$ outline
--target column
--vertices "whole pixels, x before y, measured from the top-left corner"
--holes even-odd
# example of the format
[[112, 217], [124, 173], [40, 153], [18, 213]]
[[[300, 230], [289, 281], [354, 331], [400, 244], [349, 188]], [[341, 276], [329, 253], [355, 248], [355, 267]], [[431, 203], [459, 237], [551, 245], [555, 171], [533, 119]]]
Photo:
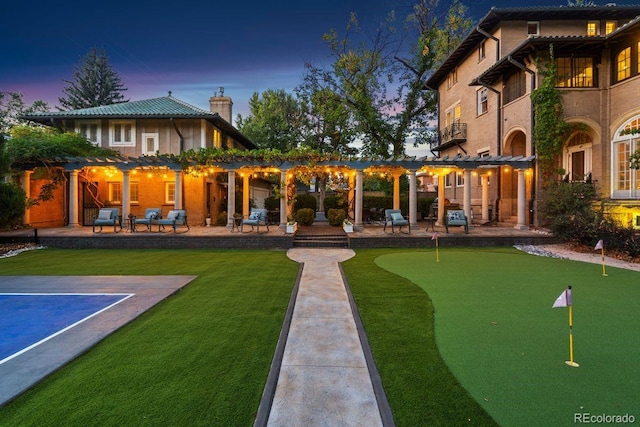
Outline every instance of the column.
[[280, 192], [281, 196], [280, 201], [280, 227], [285, 227], [287, 222], [287, 214], [288, 216], [287, 207], [287, 170], [281, 171], [280, 184]]
[[464, 169], [464, 183], [463, 192], [464, 196], [463, 203], [463, 208], [468, 221], [469, 226], [471, 226], [472, 217], [471, 212], [472, 212], [471, 201], [471, 169]]
[[485, 223], [490, 221], [489, 214], [489, 201], [488, 203], [489, 197], [489, 174], [481, 174], [482, 196], [482, 222]]
[[183, 202], [182, 204], [183, 195], [182, 170], [177, 170], [179, 171], [175, 171], [175, 196], [174, 207], [177, 211], [183, 209]]
[[[30, 183], [32, 171], [23, 171], [21, 181], [22, 188], [25, 193], [27, 200], [30, 199], [31, 192], [30, 187]], [[23, 224], [30, 224], [31, 220], [30, 219], [30, 208], [28, 204], [27, 205], [23, 217]]]
[[355, 193], [355, 174], [349, 172], [347, 176], [349, 189], [348, 196], [348, 201], [353, 201], [353, 203], [348, 203], [348, 210], [347, 215], [355, 220], [355, 199], [354, 201]]
[[529, 229], [526, 223], [526, 191], [525, 170], [521, 169], [517, 169], [518, 177], [517, 202], [517, 225], [513, 228], [523, 230]]
[[398, 174], [394, 174], [393, 177], [394, 181], [393, 198], [393, 209], [397, 209], [396, 210], [400, 209], [400, 175]]
[[79, 211], [78, 202], [78, 170], [74, 170], [70, 172], [69, 181], [69, 227], [77, 227], [81, 225], [78, 222]]
[[409, 221], [411, 226], [417, 226], [417, 192], [416, 171], [409, 171]]
[[355, 217], [354, 230], [362, 230], [363, 226], [362, 220], [363, 198], [363, 173], [361, 169], [356, 172], [355, 185]]
[[250, 202], [249, 204], [250, 196], [250, 180], [251, 174], [249, 173], [242, 174], [243, 180], [243, 209], [242, 213], [243, 217], [248, 217], [250, 212]]
[[228, 172], [228, 183], [227, 206], [227, 212], [228, 218], [227, 227], [232, 229], [234, 220], [235, 208], [235, 172], [236, 171], [232, 170]]
[[444, 172], [438, 173], [438, 208], [436, 224], [440, 226], [444, 224], [443, 219], [445, 211], [445, 177]]
[[122, 170], [123, 176], [122, 211], [122, 221], [126, 221], [130, 212], [130, 170]]

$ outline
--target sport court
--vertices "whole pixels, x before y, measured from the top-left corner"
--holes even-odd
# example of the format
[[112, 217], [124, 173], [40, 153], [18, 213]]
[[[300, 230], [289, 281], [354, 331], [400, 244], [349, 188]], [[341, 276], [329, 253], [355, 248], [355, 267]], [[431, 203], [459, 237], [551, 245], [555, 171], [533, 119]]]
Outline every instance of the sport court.
[[26, 390], [44, 377], [70, 361], [111, 333], [191, 282], [197, 276], [4, 276], [0, 288], [0, 364], [0, 406]]

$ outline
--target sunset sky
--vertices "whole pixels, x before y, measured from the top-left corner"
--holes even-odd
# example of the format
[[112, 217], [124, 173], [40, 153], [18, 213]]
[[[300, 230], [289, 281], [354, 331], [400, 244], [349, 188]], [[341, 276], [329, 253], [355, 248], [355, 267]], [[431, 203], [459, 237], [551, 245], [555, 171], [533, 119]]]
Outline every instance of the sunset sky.
[[[118, 0], [94, 3], [33, 0], [29, 2], [3, 2], [0, 29], [0, 91], [22, 92], [28, 104], [38, 99], [46, 100], [53, 111], [65, 85], [63, 79], [72, 80], [74, 66], [94, 47], [103, 48], [126, 88], [125, 97], [134, 100], [165, 96], [169, 90], [175, 97], [200, 108], [208, 109], [208, 100], [221, 86], [234, 101], [233, 114], [249, 115], [248, 100], [253, 92], [260, 93], [270, 88], [290, 91], [301, 82], [305, 61], [319, 65], [327, 62], [328, 50], [321, 38], [331, 27], [343, 33], [351, 12], [356, 12], [362, 27], [374, 29], [393, 8], [401, 16], [405, 16], [416, 2], [405, 0], [286, 0], [270, 2], [210, 1], [186, 0], [169, 4]], [[479, 1], [464, 2], [475, 21], [486, 15], [491, 6], [511, 7], [524, 5], [507, 0]], [[550, 0], [539, 0], [525, 6], [561, 6], [567, 3]], [[440, 8], [446, 10], [450, 2], [441, 2]], [[635, 2], [618, 1], [619, 5]]]

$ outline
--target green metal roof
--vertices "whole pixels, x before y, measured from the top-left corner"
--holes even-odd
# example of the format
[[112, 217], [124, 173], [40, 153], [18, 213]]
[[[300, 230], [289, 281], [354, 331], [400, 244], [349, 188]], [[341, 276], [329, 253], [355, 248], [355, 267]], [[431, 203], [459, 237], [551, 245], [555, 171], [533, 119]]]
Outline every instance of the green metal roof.
[[50, 112], [41, 112], [29, 114], [24, 116], [25, 119], [39, 122], [43, 119], [79, 119], [102, 118], [192, 118], [212, 119], [220, 116], [216, 113], [213, 113], [197, 108], [186, 103], [169, 95], [169, 96], [136, 101], [131, 101], [103, 106], [66, 111]]

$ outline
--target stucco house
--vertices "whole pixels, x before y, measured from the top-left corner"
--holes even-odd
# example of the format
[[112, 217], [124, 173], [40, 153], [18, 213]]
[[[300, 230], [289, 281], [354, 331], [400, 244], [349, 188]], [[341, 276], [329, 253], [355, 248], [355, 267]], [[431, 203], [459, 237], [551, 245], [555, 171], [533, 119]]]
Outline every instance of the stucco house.
[[[431, 147], [440, 157], [460, 155], [479, 156], [536, 156], [536, 144], [532, 136], [535, 122], [530, 95], [541, 83], [542, 77], [535, 61], [550, 58], [551, 47], [558, 72], [556, 87], [561, 94], [565, 122], [577, 125], [565, 141], [562, 157], [557, 163], [565, 172], [558, 179], [594, 182], [608, 212], [625, 225], [640, 227], [640, 172], [629, 167], [629, 155], [640, 147], [640, 79], [640, 6], [620, 6], [610, 5], [593, 7], [536, 7], [492, 8], [428, 80], [427, 87], [439, 93], [439, 140]], [[516, 169], [505, 167], [477, 169], [471, 177], [471, 207], [477, 218], [515, 224], [522, 228], [538, 224], [537, 206], [542, 185], [538, 168]], [[465, 176], [455, 171], [438, 179], [445, 189], [444, 196], [453, 202], [461, 202]], [[481, 211], [482, 198], [489, 198], [489, 211]]]
[[[88, 158], [68, 160], [62, 165], [69, 174], [69, 186], [59, 189], [54, 199], [29, 209], [24, 222], [36, 227], [46, 227], [68, 225], [91, 225], [92, 218], [101, 206], [119, 207], [124, 219], [130, 214], [141, 216], [148, 207], [162, 208], [163, 214], [172, 209], [188, 209], [190, 224], [203, 224], [207, 216], [214, 218], [220, 213], [227, 210], [228, 174], [215, 172], [193, 175], [185, 173], [178, 163], [163, 160], [163, 155], [179, 154], [190, 149], [212, 148], [249, 150], [257, 147], [231, 124], [232, 101], [221, 92], [210, 98], [210, 111], [199, 109], [172, 96], [169, 91], [169, 96], [90, 108], [67, 111], [35, 113], [25, 116], [28, 120], [68, 131], [78, 132], [94, 144], [117, 151], [119, 156], [112, 158]], [[257, 205], [270, 195], [270, 185], [263, 180], [254, 180], [248, 190]], [[24, 171], [22, 186], [31, 197], [35, 197], [43, 183], [32, 178], [29, 171]]]

